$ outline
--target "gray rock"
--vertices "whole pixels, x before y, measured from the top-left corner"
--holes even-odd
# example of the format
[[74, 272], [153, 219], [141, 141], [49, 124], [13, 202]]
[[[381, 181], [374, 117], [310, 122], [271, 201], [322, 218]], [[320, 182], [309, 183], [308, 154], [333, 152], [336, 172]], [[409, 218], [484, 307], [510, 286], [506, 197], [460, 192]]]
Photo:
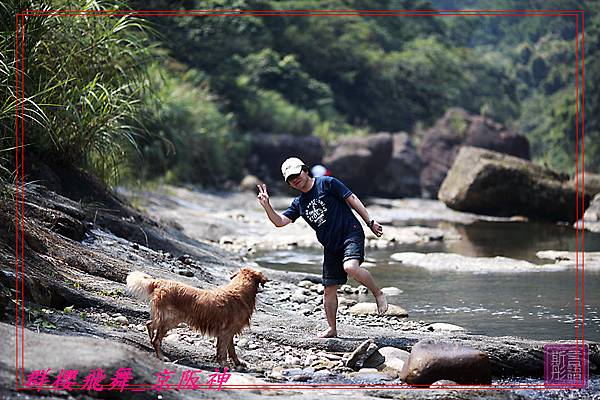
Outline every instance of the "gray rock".
[[457, 254], [447, 253], [419, 253], [407, 252], [405, 253], [394, 253], [389, 257], [393, 260], [398, 261], [404, 264], [421, 267], [433, 271], [479, 272], [510, 273], [546, 272], [563, 271], [567, 270], [570, 266], [559, 264], [550, 264], [540, 265], [522, 260], [517, 260], [499, 256], [495, 257], [470, 257]]
[[359, 368], [363, 367], [364, 363], [371, 355], [377, 351], [378, 347], [371, 338], [360, 344], [350, 355], [348, 359], [345, 363], [345, 366], [351, 368]]
[[276, 299], [277, 302], [285, 302], [291, 299], [292, 295], [290, 293], [286, 293]]
[[295, 293], [291, 295], [290, 301], [294, 302], [295, 303], [303, 304], [307, 302], [308, 301], [308, 297], [303, 294], [299, 293]]
[[580, 194], [582, 191], [581, 186], [583, 182], [584, 191], [591, 196], [595, 196], [595, 195], [600, 193], [600, 174], [596, 174], [592, 173], [586, 171], [585, 173], [580, 173], [575, 177], [571, 179], [571, 181], [575, 187], [577, 183], [580, 187]]
[[600, 194], [596, 194], [591, 202], [589, 206], [586, 210], [583, 217], [583, 223], [579, 222], [574, 225], [580, 224], [579, 227], [582, 227], [592, 232], [596, 232], [600, 233]]
[[246, 175], [242, 180], [239, 185], [240, 190], [245, 191], [257, 192], [256, 191], [257, 189], [257, 185], [264, 183], [254, 175]]
[[406, 132], [392, 134], [393, 149], [390, 159], [386, 167], [381, 171], [375, 175], [375, 186], [372, 195], [391, 198], [414, 197], [420, 197], [421, 191], [420, 176], [423, 164], [421, 159], [416, 149], [413, 145], [411, 138]]
[[367, 358], [363, 364], [364, 368], [376, 368], [383, 364], [385, 360], [385, 358], [378, 352], [380, 351], [376, 351], [368, 357]]
[[462, 332], [466, 330], [464, 328], [453, 324], [445, 323], [434, 323], [427, 326], [426, 329], [430, 331], [437, 332]]
[[323, 370], [316, 371], [313, 375], [313, 379], [316, 380], [321, 380], [325, 381], [329, 380], [332, 376], [332, 372], [326, 369], [321, 369]]
[[189, 269], [185, 268], [175, 268], [173, 271], [173, 272], [183, 276], [189, 277], [193, 277], [194, 276], [194, 272]]
[[426, 133], [419, 146], [419, 154], [423, 162], [423, 166], [420, 177], [420, 181], [424, 196], [430, 198], [436, 198], [440, 187], [452, 165], [461, 146], [472, 146], [487, 149], [525, 159], [530, 159], [529, 142], [523, 135], [514, 133], [505, 127], [487, 118], [481, 116], [469, 115], [465, 110], [458, 108], [450, 108]]
[[355, 380], [365, 382], [373, 382], [382, 381], [382, 380], [386, 381], [394, 379], [394, 377], [387, 374], [383, 372], [379, 372], [376, 368], [362, 368], [357, 372], [353, 372], [348, 374], [349, 377]]
[[285, 356], [284, 363], [287, 366], [296, 366], [301, 365], [301, 360], [297, 357], [288, 354], [288, 355]]
[[[349, 312], [354, 315], [378, 315], [376, 303], [358, 303], [350, 308]], [[407, 311], [400, 307], [395, 305], [389, 304], [388, 310], [385, 315], [387, 316], [408, 317]]]
[[303, 308], [299, 310], [300, 313], [306, 316], [307, 316], [313, 313], [313, 310], [310, 308]]
[[443, 342], [431, 339], [427, 339], [419, 342], [413, 346], [409, 359], [405, 364], [400, 376], [403, 381], [409, 384], [429, 385], [439, 380], [445, 379], [454, 381], [463, 384], [491, 384], [491, 371], [488, 356], [480, 351], [453, 343]]
[[453, 381], [449, 380], [439, 380], [430, 385], [430, 387], [434, 387], [447, 386], [457, 385], [457, 383]]
[[332, 361], [337, 361], [342, 360], [342, 357], [338, 355], [324, 352], [321, 352], [317, 353], [317, 356], [325, 358]]
[[406, 362], [410, 356], [410, 353], [404, 350], [393, 347], [387, 347], [379, 348], [378, 352], [384, 359], [383, 363], [378, 366], [389, 373], [393, 371], [397, 374], [401, 372]]
[[383, 287], [385, 288], [381, 288], [382, 292], [387, 296], [396, 296], [402, 294], [403, 292], [402, 290], [396, 287]]
[[600, 252], [594, 252], [584, 251], [583, 258], [581, 253], [565, 251], [555, 251], [550, 250], [546, 251], [540, 251], [536, 253], [536, 257], [543, 259], [550, 259], [555, 261], [557, 267], [564, 268], [568, 268], [574, 270], [579, 266], [580, 269], [583, 261], [586, 272], [587, 271], [600, 271]]
[[[457, 210], [499, 216], [524, 215], [530, 217], [554, 221], [575, 221], [575, 205], [576, 195], [575, 188], [569, 181], [567, 176], [542, 167], [522, 159], [487, 150], [471, 147], [463, 147], [458, 154], [439, 191], [438, 197], [449, 207]], [[584, 195], [584, 208], [590, 202], [590, 196]]]
[[316, 285], [312, 282], [307, 280], [302, 280], [296, 285], [305, 289], [310, 289]]
[[332, 154], [325, 158], [324, 162], [338, 179], [340, 179], [352, 189], [358, 196], [374, 193], [377, 187], [375, 178], [388, 164], [392, 155], [393, 145], [392, 136], [388, 133], [378, 133], [362, 137], [363, 136], [344, 137], [334, 144]]
[[114, 318], [113, 317], [113, 321], [121, 325], [122, 325], [126, 326], [130, 324], [129, 323], [128, 319], [124, 316], [121, 315]]
[[347, 284], [343, 284], [345, 285], [341, 285], [338, 290], [338, 293], [344, 293], [349, 294], [354, 293], [354, 289], [349, 285]]

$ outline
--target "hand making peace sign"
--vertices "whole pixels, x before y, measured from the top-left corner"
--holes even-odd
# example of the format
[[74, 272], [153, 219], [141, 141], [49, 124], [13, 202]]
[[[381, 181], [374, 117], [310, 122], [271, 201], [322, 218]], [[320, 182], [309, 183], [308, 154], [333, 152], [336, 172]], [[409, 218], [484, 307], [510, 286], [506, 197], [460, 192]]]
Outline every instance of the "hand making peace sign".
[[260, 204], [263, 208], [267, 207], [269, 204], [269, 196], [267, 192], [267, 189], [266, 184], [260, 184], [256, 186], [258, 187], [258, 193], [257, 198]]

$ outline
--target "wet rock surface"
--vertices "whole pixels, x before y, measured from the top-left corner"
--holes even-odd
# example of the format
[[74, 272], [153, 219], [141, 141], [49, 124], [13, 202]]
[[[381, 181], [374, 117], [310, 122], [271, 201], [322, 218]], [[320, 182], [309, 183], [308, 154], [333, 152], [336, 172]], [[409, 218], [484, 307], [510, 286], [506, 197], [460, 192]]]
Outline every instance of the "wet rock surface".
[[[257, 307], [250, 328], [235, 340], [239, 355], [248, 362], [247, 370], [235, 372], [235, 379], [245, 384], [280, 383], [341, 383], [382, 382], [407, 388], [397, 377], [402, 357], [387, 356], [385, 348], [392, 347], [401, 351], [408, 351], [423, 338], [440, 339], [477, 349], [488, 355], [494, 380], [533, 377], [540, 380], [543, 372], [543, 342], [510, 337], [498, 338], [470, 335], [466, 332], [430, 331], [428, 323], [392, 315], [353, 315], [350, 310], [362, 288], [350, 286], [341, 290], [337, 338], [319, 339], [315, 336], [325, 325], [322, 306], [322, 290], [317, 277], [307, 274], [269, 270], [252, 264], [241, 253], [228, 251], [230, 245], [202, 239], [201, 231], [210, 229], [202, 226], [191, 238], [173, 224], [152, 221], [135, 210], [105, 210], [68, 200], [36, 186], [25, 192], [24, 214], [23, 271], [24, 320], [14, 312], [15, 265], [14, 196], [6, 196], [0, 206], [0, 222], [10, 228], [0, 233], [1, 286], [4, 324], [0, 325], [3, 353], [1, 394], [12, 393], [15, 382], [14, 366], [15, 324], [25, 323], [27, 350], [25, 372], [47, 368], [104, 368], [111, 373], [119, 367], [132, 367], [140, 380], [156, 381], [155, 373], [167, 368], [215, 371], [214, 341], [182, 325], [172, 330], [163, 343], [164, 352], [170, 362], [162, 363], [153, 356], [145, 326], [149, 314], [148, 305], [129, 296], [125, 289], [125, 277], [131, 270], [141, 270], [156, 277], [178, 280], [206, 290], [225, 283], [233, 272], [245, 264], [261, 269], [271, 280], [257, 296]], [[186, 204], [187, 210], [196, 207], [210, 214], [224, 213], [213, 225], [224, 230], [232, 229], [234, 238], [241, 226], [253, 230], [254, 213], [241, 215], [234, 210], [248, 207], [247, 197], [232, 194], [229, 202], [218, 196], [211, 202]], [[331, 396], [374, 398], [388, 397], [445, 398], [444, 394], [371, 389], [352, 392], [330, 390]], [[259, 387], [249, 391], [211, 392], [210, 397], [257, 398], [265, 394]], [[67, 230], [56, 230], [53, 221], [72, 221], [62, 216], [69, 216], [74, 222], [64, 223], [86, 227], [79, 241]], [[350, 356], [366, 340], [370, 354], [360, 363], [348, 367]], [[590, 360], [595, 372], [600, 364], [598, 344], [590, 343]], [[282, 388], [268, 394], [303, 398], [311, 395]], [[52, 397], [54, 393], [29, 391], [23, 397]], [[77, 398], [97, 398], [107, 394], [84, 392]], [[489, 393], [470, 392], [467, 398], [489, 398]], [[180, 217], [182, 222], [203, 218], [186, 213]], [[151, 213], [162, 218], [174, 208], [164, 207], [162, 213]], [[129, 398], [148, 398], [134, 393], [128, 393]], [[513, 398], [502, 394], [493, 394], [498, 398]], [[262, 238], [263, 231], [257, 228], [257, 237]], [[261, 214], [261, 226], [266, 225]]]

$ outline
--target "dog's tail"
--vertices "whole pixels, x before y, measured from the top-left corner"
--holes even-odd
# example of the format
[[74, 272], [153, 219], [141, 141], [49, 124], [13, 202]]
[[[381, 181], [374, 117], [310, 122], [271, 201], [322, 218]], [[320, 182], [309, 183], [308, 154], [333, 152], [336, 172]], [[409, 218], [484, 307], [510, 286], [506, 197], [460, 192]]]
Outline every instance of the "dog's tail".
[[154, 290], [154, 278], [147, 274], [140, 271], [134, 271], [129, 273], [126, 280], [127, 284], [128, 291], [135, 296], [143, 300], [149, 300], [151, 295]]

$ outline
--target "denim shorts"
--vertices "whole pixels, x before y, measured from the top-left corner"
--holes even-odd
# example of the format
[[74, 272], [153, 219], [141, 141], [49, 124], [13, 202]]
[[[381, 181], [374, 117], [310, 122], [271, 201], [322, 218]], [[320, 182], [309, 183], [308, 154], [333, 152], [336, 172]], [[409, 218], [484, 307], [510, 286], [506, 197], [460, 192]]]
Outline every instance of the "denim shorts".
[[326, 249], [324, 251], [323, 271], [322, 282], [323, 286], [340, 285], [347, 282], [347, 274], [343, 267], [345, 261], [353, 259], [358, 259], [360, 265], [364, 260], [364, 235], [353, 235], [345, 240], [342, 248], [336, 251], [330, 251]]

